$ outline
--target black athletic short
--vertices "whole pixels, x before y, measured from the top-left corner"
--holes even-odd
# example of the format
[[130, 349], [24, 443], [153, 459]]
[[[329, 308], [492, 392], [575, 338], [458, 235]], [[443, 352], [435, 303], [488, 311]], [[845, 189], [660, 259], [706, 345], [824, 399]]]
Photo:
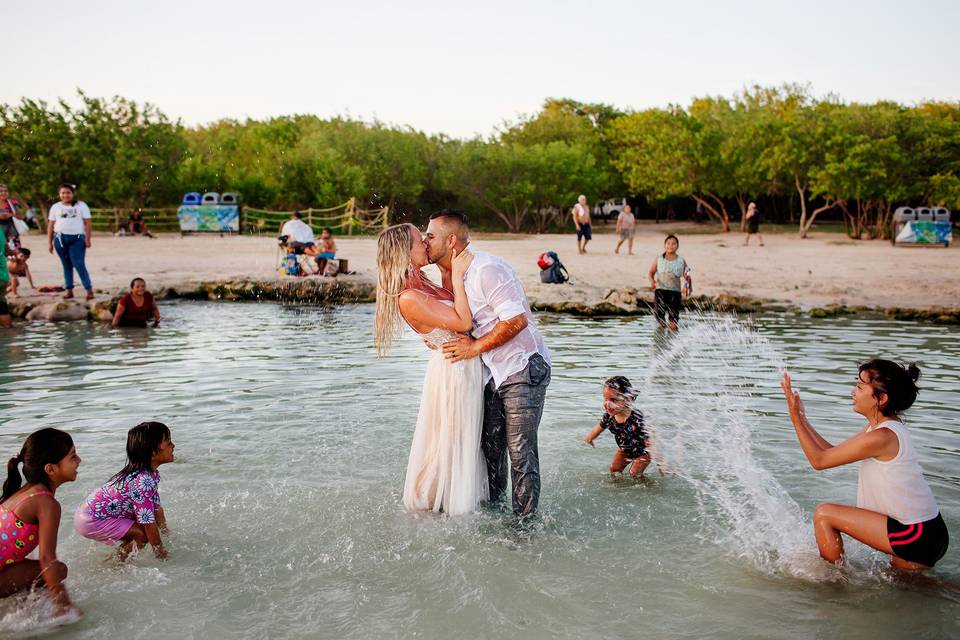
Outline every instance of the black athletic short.
[[9, 283], [8, 281], [0, 280], [0, 316], [10, 315], [10, 311], [9, 306], [6, 300], [6, 289]]
[[903, 524], [888, 515], [887, 524], [887, 536], [895, 556], [908, 561], [931, 567], [942, 558], [948, 548], [949, 540], [948, 532], [941, 515], [939, 513], [935, 518], [921, 523], [909, 524]]
[[678, 323], [682, 301], [681, 292], [672, 290], [662, 289], [655, 289], [655, 300], [654, 313], [658, 322], [663, 322], [665, 317], [669, 317], [670, 322]]

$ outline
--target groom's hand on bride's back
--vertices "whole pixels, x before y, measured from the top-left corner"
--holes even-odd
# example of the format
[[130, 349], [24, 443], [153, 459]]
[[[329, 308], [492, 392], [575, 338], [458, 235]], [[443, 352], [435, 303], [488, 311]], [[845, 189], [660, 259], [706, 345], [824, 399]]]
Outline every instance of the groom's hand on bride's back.
[[480, 353], [476, 345], [476, 341], [471, 336], [463, 335], [454, 340], [443, 344], [443, 348], [444, 356], [452, 362], [456, 362], [477, 357]]

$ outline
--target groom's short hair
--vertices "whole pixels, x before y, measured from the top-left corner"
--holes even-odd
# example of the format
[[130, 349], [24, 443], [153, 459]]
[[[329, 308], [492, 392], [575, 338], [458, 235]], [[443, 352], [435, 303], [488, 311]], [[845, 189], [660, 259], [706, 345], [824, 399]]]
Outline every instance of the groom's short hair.
[[469, 231], [467, 216], [461, 210], [450, 208], [445, 208], [430, 214], [430, 220], [440, 220], [445, 228], [459, 240], [464, 243], [468, 241]]

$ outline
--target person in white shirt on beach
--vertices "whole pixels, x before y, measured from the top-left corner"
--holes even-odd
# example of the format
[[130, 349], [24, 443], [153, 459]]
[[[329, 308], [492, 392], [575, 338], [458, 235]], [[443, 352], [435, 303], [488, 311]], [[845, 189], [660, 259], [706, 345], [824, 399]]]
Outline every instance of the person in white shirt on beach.
[[294, 211], [291, 215], [291, 219], [284, 223], [281, 228], [280, 235], [287, 237], [287, 246], [291, 249], [297, 252], [301, 252], [313, 256], [320, 252], [316, 245], [314, 233], [311, 227], [302, 221], [301, 215], [298, 211]]
[[89, 274], [85, 264], [85, 251], [92, 246], [91, 213], [87, 205], [76, 198], [76, 185], [64, 183], [59, 186], [60, 201], [51, 206], [48, 215], [48, 248], [50, 253], [56, 252], [61, 262], [64, 275], [65, 299], [74, 298], [74, 269], [79, 276], [82, 284], [86, 290], [86, 299], [90, 301], [94, 296]]

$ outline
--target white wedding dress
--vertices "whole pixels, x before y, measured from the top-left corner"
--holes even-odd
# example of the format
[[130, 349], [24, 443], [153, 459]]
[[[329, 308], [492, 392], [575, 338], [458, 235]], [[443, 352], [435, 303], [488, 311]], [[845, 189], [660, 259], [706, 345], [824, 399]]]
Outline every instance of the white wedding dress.
[[436, 347], [431, 353], [425, 376], [419, 412], [410, 452], [403, 492], [403, 503], [408, 510], [442, 512], [451, 515], [473, 512], [489, 494], [486, 465], [480, 446], [483, 410], [483, 372], [480, 357], [453, 363], [445, 359], [440, 347], [458, 336], [447, 330], [435, 329], [421, 337]]

